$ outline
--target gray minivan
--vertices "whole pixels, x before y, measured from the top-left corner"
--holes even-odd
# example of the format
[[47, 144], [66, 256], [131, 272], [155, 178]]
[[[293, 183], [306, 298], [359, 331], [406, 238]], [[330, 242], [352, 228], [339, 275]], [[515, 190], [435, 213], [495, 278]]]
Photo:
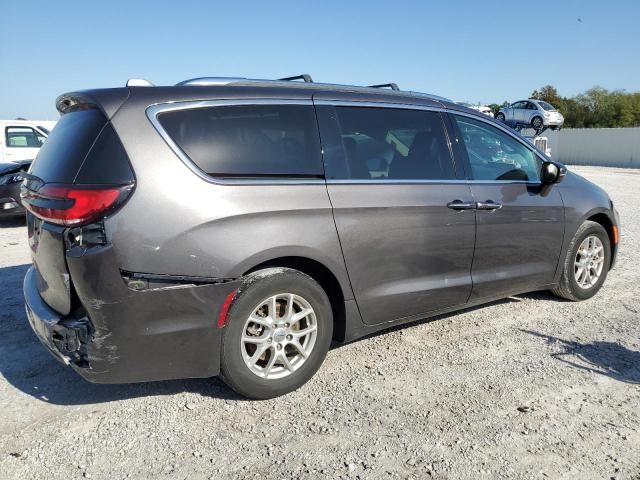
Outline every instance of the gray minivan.
[[274, 81], [238, 79], [201, 78], [162, 88], [135, 81], [125, 88], [90, 90], [62, 95], [56, 102], [61, 118], [35, 160], [22, 185], [33, 264], [23, 281], [28, 320], [45, 347], [89, 381], [111, 383], [221, 375], [240, 395], [267, 399], [290, 391], [304, 384], [320, 367], [332, 341], [347, 342], [385, 328], [525, 292], [547, 289], [570, 301], [588, 299], [599, 290], [615, 260], [619, 236], [619, 218], [606, 192], [551, 160], [502, 123], [440, 97], [398, 90], [395, 84], [359, 87], [313, 83], [307, 75]]

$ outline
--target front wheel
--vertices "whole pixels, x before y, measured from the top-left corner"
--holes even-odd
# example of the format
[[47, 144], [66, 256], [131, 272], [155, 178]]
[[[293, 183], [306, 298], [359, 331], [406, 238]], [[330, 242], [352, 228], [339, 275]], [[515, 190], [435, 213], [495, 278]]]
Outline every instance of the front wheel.
[[314, 280], [302, 272], [286, 268], [268, 268], [248, 275], [239, 290], [228, 313], [227, 322], [222, 342], [221, 361], [221, 376], [229, 386], [242, 395], [256, 399], [265, 399], [279, 396], [299, 388], [313, 376], [324, 360], [332, 339], [333, 320], [330, 302], [322, 287]]
[[590, 221], [585, 221], [576, 233], [569, 247], [564, 261], [562, 274], [559, 285], [551, 291], [557, 296], [574, 301], [584, 300], [592, 297], [600, 290], [606, 278], [609, 269], [611, 258], [611, 248], [608, 234], [600, 224]]
[[496, 119], [497, 120], [501, 122], [505, 122], [505, 116], [502, 112], [498, 112], [495, 117]]

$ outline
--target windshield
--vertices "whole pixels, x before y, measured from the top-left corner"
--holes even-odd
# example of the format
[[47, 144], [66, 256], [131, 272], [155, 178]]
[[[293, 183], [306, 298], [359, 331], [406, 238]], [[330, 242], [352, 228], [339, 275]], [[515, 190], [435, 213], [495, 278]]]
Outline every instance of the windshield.
[[556, 110], [553, 106], [546, 102], [542, 101], [538, 101], [538, 104], [546, 111], [554, 111]]

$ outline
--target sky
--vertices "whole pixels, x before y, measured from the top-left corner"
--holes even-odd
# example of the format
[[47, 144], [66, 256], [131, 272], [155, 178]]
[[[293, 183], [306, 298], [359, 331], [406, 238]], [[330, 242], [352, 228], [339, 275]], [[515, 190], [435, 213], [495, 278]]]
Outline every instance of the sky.
[[253, 78], [276, 78], [308, 72], [316, 81], [361, 85], [396, 82], [401, 89], [428, 92], [461, 101], [491, 103], [528, 97], [534, 89], [552, 83], [563, 96], [572, 96], [597, 85], [610, 89], [640, 90], [640, 0], [557, 0], [549, 3], [479, 0], [411, 1], [391, 0], [387, 2], [359, 1], [207, 1], [73, 1], [58, 1], [0, 2], [0, 118], [56, 119], [55, 98], [61, 93], [89, 88], [124, 86], [128, 78], [145, 78], [157, 85], [171, 85], [185, 79], [202, 76], [233, 76]]

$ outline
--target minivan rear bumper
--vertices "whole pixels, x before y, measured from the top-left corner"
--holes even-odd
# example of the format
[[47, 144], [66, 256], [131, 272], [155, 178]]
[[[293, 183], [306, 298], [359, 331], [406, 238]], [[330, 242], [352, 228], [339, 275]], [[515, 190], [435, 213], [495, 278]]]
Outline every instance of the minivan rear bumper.
[[70, 364], [71, 360], [70, 352], [63, 346], [61, 342], [54, 342], [54, 337], [57, 341], [67, 335], [67, 330], [61, 322], [62, 318], [43, 301], [37, 289], [35, 267], [31, 266], [27, 272], [24, 280], [23, 289], [25, 301], [25, 307], [28, 320], [33, 330], [39, 339], [55, 358], [65, 364]]
[[218, 315], [226, 297], [239, 287], [237, 281], [200, 285], [183, 285], [139, 291], [132, 290], [123, 282], [111, 245], [73, 253], [67, 251], [67, 264], [81, 306], [65, 317], [49, 307], [37, 291], [37, 269], [33, 265], [25, 276], [23, 289], [29, 323], [40, 340], [57, 359], [69, 365], [87, 380], [98, 383], [123, 383], [184, 378], [204, 378], [218, 375], [220, 366], [220, 343], [223, 330], [217, 327]]

